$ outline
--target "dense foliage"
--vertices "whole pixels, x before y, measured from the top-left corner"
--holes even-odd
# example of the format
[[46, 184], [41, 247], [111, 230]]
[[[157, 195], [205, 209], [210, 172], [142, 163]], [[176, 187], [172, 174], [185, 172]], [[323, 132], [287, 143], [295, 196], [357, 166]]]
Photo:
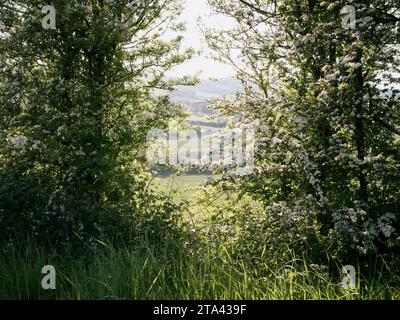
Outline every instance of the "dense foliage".
[[95, 239], [106, 233], [110, 236], [126, 235], [126, 229], [121, 229], [122, 220], [137, 228], [141, 216], [146, 222], [149, 214], [170, 219], [175, 206], [153, 194], [148, 188], [144, 159], [147, 133], [151, 128], [163, 128], [170, 118], [179, 116], [181, 110], [170, 103], [166, 97], [153, 95], [155, 89], [170, 89], [177, 84], [187, 83], [190, 79], [165, 80], [165, 72], [192, 56], [192, 49], [181, 53], [180, 46], [182, 39], [179, 35], [166, 42], [164, 34], [168, 32], [178, 35], [183, 26], [175, 20], [182, 6], [178, 1], [164, 0], [128, 1], [94, 1], [80, 0], [51, 2], [56, 10], [56, 29], [43, 29], [42, 1], [24, 0], [20, 1], [3, 1], [0, 5], [0, 101], [1, 108], [0, 127], [0, 241], [9, 245], [20, 244], [27, 239], [55, 247], [72, 242], [80, 246], [87, 243], [94, 244]]
[[[249, 236], [257, 239], [260, 249], [279, 254], [287, 246], [300, 252], [308, 252], [312, 259], [325, 261], [337, 257], [347, 261], [383, 254], [393, 258], [399, 253], [400, 203], [400, 88], [399, 5], [397, 1], [308, 1], [304, 0], [258, 1], [231, 1], [209, 0], [215, 10], [234, 19], [237, 27], [227, 30], [208, 30], [206, 34], [209, 44], [217, 53], [216, 59], [234, 64], [245, 89], [235, 100], [219, 101], [214, 105], [225, 114], [239, 117], [241, 124], [252, 124], [258, 127], [258, 143], [254, 173], [240, 179], [239, 191], [250, 194], [263, 203], [265, 216], [254, 221]], [[343, 24], [341, 12], [346, 5], [353, 5], [356, 13], [356, 27], [352, 29]], [[232, 188], [238, 186], [238, 181], [233, 181]], [[223, 180], [230, 181], [229, 172]]]

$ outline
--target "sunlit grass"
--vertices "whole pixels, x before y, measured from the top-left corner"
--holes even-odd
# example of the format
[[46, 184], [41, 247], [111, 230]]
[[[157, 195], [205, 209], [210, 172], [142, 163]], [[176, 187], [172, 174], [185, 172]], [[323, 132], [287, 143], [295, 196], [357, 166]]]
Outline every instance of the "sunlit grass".
[[[257, 266], [246, 260], [235, 261], [227, 249], [222, 248], [217, 256], [214, 251], [205, 250], [200, 254], [190, 254], [178, 244], [167, 243], [155, 249], [145, 245], [139, 246], [133, 249], [105, 247], [96, 250], [90, 258], [70, 261], [54, 257], [49, 257], [43, 252], [28, 249], [24, 254], [18, 256], [1, 254], [0, 259], [0, 299], [7, 299], [400, 299], [399, 282], [391, 283], [384, 279], [374, 279], [358, 281], [356, 290], [344, 290], [340, 284], [340, 279], [336, 279], [326, 271], [309, 268], [294, 268], [295, 260], [280, 268], [274, 268], [274, 264], [269, 261]], [[57, 290], [46, 291], [41, 288], [41, 267], [47, 264], [53, 264], [57, 271]]]

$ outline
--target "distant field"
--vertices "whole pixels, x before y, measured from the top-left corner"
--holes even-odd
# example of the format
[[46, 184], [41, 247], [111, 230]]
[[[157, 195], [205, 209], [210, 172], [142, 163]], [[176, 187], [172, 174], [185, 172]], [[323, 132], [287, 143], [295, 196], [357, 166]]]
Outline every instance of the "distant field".
[[154, 179], [153, 186], [171, 195], [176, 200], [189, 200], [199, 191], [198, 188], [205, 184], [207, 180], [212, 179], [213, 175], [187, 175], [183, 176], [173, 176], [158, 178]]
[[[202, 175], [190, 174], [183, 176], [173, 176], [154, 179], [153, 187], [159, 190], [171, 195], [172, 199], [177, 202], [184, 200], [189, 201], [189, 207], [184, 216], [199, 223], [205, 223], [215, 213], [221, 214], [221, 208], [227, 205], [228, 197], [228, 194], [219, 192], [215, 194], [210, 203], [205, 203], [200, 200], [204, 195], [204, 188], [201, 187], [210, 179], [216, 179], [219, 175]], [[240, 201], [235, 201], [229, 204], [229, 208], [234, 211], [238, 211], [248, 210], [248, 206], [252, 207], [253, 209], [262, 212], [261, 204], [248, 196], [242, 196]], [[234, 197], [238, 195], [234, 192], [230, 192], [229, 196]], [[222, 212], [230, 213], [224, 208]]]

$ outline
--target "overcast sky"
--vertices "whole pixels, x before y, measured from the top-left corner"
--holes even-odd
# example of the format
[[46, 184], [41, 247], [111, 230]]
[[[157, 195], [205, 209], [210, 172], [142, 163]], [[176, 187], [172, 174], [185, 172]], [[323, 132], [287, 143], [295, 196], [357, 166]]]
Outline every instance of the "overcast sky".
[[213, 78], [223, 78], [235, 75], [234, 74], [234, 70], [231, 66], [214, 61], [206, 57], [210, 55], [210, 53], [203, 39], [203, 36], [197, 25], [197, 20], [200, 16], [206, 24], [211, 27], [222, 27], [230, 24], [230, 20], [222, 16], [217, 16], [209, 17], [211, 12], [206, 0], [186, 0], [185, 9], [181, 18], [187, 23], [187, 30], [185, 37], [184, 47], [192, 47], [196, 49], [203, 49], [203, 52], [201, 56], [175, 68], [172, 76], [192, 75], [201, 72], [200, 77], [204, 79], [212, 77]]

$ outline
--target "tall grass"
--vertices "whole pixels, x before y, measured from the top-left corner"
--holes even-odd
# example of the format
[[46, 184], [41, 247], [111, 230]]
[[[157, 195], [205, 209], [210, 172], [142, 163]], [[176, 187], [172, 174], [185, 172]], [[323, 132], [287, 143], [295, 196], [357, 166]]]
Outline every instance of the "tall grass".
[[[325, 270], [305, 266], [300, 268], [302, 261], [294, 259], [284, 266], [273, 269], [271, 261], [255, 265], [250, 261], [233, 259], [227, 248], [220, 249], [218, 254], [213, 250], [206, 249], [192, 255], [177, 243], [165, 243], [155, 248], [143, 243], [132, 249], [115, 247], [104, 245], [84, 259], [74, 260], [65, 259], [55, 256], [48, 257], [43, 251], [28, 248], [22, 253], [17, 254], [4, 251], [0, 254], [0, 299], [239, 299], [400, 299], [399, 280], [385, 279], [379, 274], [375, 278], [358, 280], [356, 290], [344, 290], [340, 284], [340, 279], [336, 279]], [[46, 291], [41, 288], [41, 267], [48, 264], [54, 265], [57, 272], [57, 290]]]

